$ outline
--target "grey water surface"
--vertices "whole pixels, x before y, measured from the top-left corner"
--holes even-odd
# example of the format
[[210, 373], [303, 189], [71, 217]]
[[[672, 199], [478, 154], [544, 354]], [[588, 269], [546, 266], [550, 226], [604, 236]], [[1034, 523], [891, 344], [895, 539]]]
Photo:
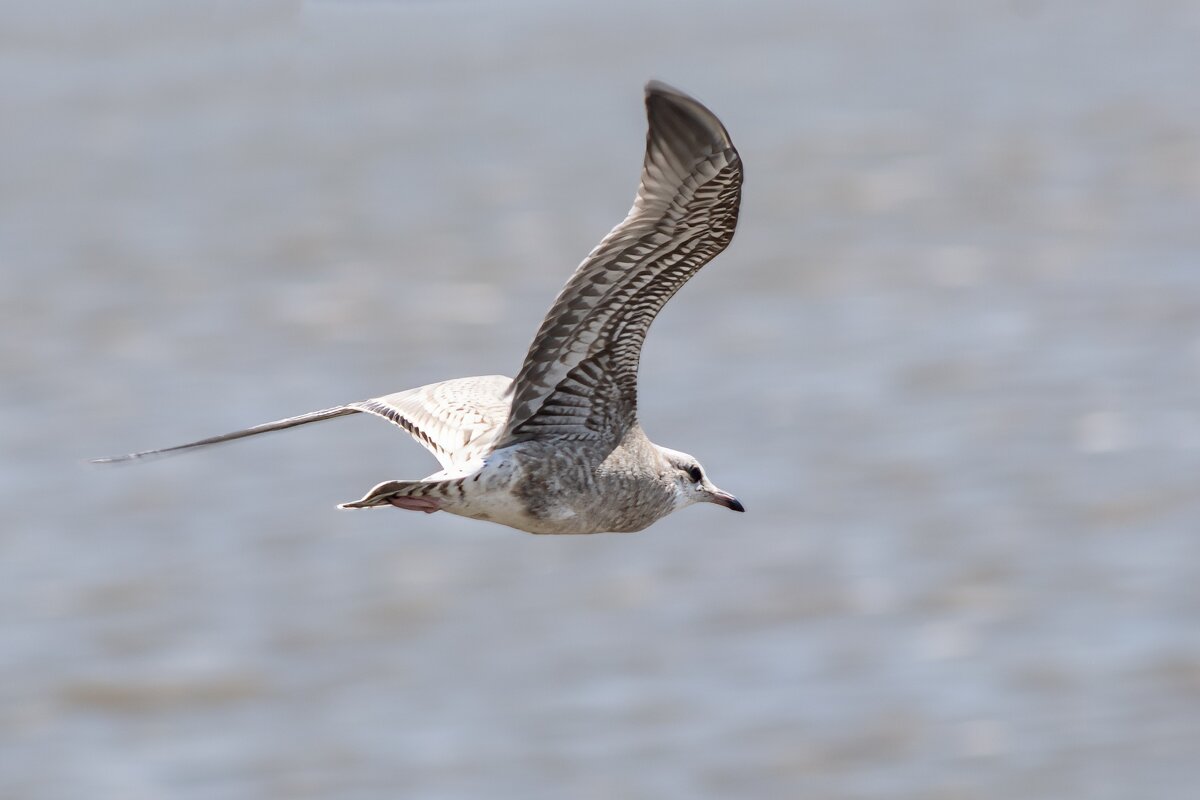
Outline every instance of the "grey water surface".
[[[518, 2], [124, 3], [7, 4], [0, 15], [0, 798], [25, 800], [315, 798], [1180, 798], [1200, 784], [1200, 5], [1184, 2], [705, 2], [569, 4]], [[655, 441], [696, 454], [749, 513], [696, 506], [636, 535], [541, 538], [445, 515], [334, 510], [381, 479], [424, 476], [435, 462], [396, 428], [360, 416], [129, 468], [87, 468], [81, 459], [170, 444], [448, 377], [515, 371], [540, 318], [574, 266], [630, 206], [644, 142], [641, 85], [654, 76], [694, 93], [722, 116], [747, 164], [742, 223], [732, 246], [679, 294], [652, 330], [642, 368], [641, 420]]]

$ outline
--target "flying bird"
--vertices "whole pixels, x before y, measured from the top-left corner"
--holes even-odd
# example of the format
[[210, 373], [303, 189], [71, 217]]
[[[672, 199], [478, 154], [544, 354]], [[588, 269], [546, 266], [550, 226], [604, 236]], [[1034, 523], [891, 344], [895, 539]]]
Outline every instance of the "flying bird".
[[743, 175], [741, 159], [721, 121], [697, 100], [656, 80], [645, 86], [648, 133], [640, 184], [631, 211], [580, 264], [543, 319], [515, 379], [497, 375], [453, 379], [376, 398], [312, 412], [177, 446], [94, 460], [98, 463], [120, 462], [211, 445], [357, 413], [373, 414], [398, 425], [435, 456], [443, 469], [421, 480], [387, 480], [341, 508], [392, 507], [430, 513], [440, 511], [493, 522], [539, 535], [639, 531], [674, 511], [702, 501], [744, 512], [740, 500], [715, 486], [694, 456], [651, 443], [637, 419], [637, 378], [641, 351], [648, 329], [661, 308], [696, 272], [729, 245], [737, 223]]

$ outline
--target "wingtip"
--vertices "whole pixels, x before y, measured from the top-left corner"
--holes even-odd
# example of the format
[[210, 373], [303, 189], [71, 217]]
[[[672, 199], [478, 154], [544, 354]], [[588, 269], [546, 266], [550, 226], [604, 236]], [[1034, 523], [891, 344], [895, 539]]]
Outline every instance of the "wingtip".
[[660, 93], [677, 94], [682, 94], [679, 90], [663, 81], [656, 79], [649, 79], [644, 87], [646, 94]]
[[644, 85], [644, 92], [647, 100], [656, 96], [681, 100], [703, 106], [700, 102], [690, 95], [672, 85], [660, 80], [655, 79], [651, 79]]
[[656, 114], [668, 108], [690, 120], [690, 124], [705, 132], [702, 136], [711, 137], [720, 142], [726, 147], [733, 147], [732, 140], [726, 128], [714, 112], [694, 97], [660, 80], [652, 79], [645, 84], [645, 100], [648, 114], [652, 123]]
[[87, 465], [105, 465], [128, 462], [139, 457], [135, 454], [124, 454], [126, 455], [110, 456], [104, 457], [83, 459], [80, 463]]

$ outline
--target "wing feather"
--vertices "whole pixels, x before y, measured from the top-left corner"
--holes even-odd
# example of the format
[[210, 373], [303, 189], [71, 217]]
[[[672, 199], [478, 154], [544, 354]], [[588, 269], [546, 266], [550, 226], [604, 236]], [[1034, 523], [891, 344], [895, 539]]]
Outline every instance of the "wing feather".
[[647, 144], [639, 189], [629, 215], [583, 261], [559, 295], [536, 334], [512, 388], [511, 412], [496, 447], [535, 437], [618, 440], [636, 420], [637, 372], [644, 338], [656, 314], [690, 277], [728, 245], [736, 227], [742, 180], [741, 160], [725, 128], [714, 114], [694, 99], [657, 81], [646, 86]]
[[494, 375], [450, 380], [347, 405], [352, 409], [376, 415], [398, 425], [435, 456], [444, 469], [458, 468], [487, 453], [504, 425], [509, 409], [507, 393], [512, 381], [504, 376]]
[[91, 463], [114, 463], [139, 459], [218, 444], [361, 412], [381, 417], [399, 426], [433, 454], [445, 469], [458, 468], [487, 453], [503, 426], [509, 410], [508, 391], [512, 380], [503, 376], [482, 376], [445, 381], [369, 400], [312, 412], [176, 446], [97, 459]]

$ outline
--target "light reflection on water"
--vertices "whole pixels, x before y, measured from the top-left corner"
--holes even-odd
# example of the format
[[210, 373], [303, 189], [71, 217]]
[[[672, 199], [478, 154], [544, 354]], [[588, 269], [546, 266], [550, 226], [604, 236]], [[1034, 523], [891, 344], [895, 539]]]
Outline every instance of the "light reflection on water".
[[[54, 20], [38, 9], [3, 12], [0, 232], [4, 448], [0, 666], [0, 796], [89, 797], [1125, 797], [1195, 785], [1200, 723], [1197, 358], [1200, 353], [1200, 106], [1192, 87], [1196, 14], [992, 3], [965, 9], [912, 4], [761, 3], [734, 13], [717, 4], [590, 8], [378, 3], [159, 11], [141, 3]], [[424, 474], [433, 464], [420, 449], [375, 420], [355, 419], [128, 469], [81, 470], [78, 458], [174, 442], [447, 377], [514, 371], [538, 320], [573, 266], [629, 206], [642, 142], [639, 85], [653, 75], [692, 91], [723, 116], [748, 165], [743, 221], [734, 245], [671, 304], [651, 335], [643, 366], [642, 420], [655, 440], [695, 453], [750, 513], [692, 508], [637, 536], [537, 538], [441, 515], [339, 514], [332, 507], [383, 478]]]

